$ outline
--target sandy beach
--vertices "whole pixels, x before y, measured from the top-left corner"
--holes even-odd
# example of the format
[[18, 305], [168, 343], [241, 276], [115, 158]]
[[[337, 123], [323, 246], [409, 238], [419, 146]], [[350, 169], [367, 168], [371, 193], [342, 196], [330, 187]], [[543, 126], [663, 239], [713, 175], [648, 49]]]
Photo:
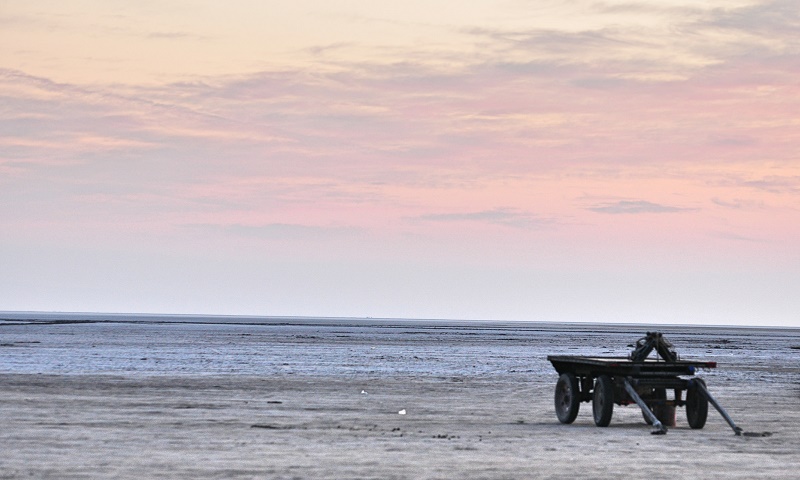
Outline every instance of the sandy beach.
[[[796, 478], [800, 469], [800, 367], [767, 355], [755, 363], [734, 356], [719, 369], [726, 374], [707, 377], [709, 388], [745, 432], [767, 436], [737, 436], [713, 409], [704, 430], [692, 430], [687, 426], [683, 407], [677, 410], [677, 425], [664, 436], [651, 435], [636, 406], [616, 407], [610, 427], [594, 427], [590, 404], [583, 403], [577, 421], [571, 425], [560, 425], [555, 416], [552, 397], [557, 374], [455, 375], [185, 375], [0, 373], [0, 478], [137, 478], [330, 478], [410, 479], [415, 478], [608, 478], [635, 477], [666, 478]], [[795, 355], [792, 345], [781, 345], [785, 354]], [[16, 347], [7, 342], [5, 352]]]

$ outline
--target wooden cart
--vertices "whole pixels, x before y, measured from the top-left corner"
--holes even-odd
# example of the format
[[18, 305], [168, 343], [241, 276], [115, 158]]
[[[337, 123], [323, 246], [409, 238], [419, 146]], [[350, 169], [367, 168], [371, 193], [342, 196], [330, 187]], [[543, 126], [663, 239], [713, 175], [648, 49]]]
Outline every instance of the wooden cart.
[[[595, 424], [600, 427], [608, 426], [612, 417], [614, 404], [621, 405], [637, 404], [642, 410], [645, 421], [655, 427], [654, 434], [665, 434], [668, 426], [675, 426], [675, 407], [685, 407], [688, 424], [693, 429], [702, 429], [706, 422], [709, 402], [717, 409], [738, 436], [743, 431], [736, 426], [725, 411], [709, 393], [703, 380], [694, 376], [698, 370], [716, 368], [716, 362], [679, 360], [660, 333], [648, 332], [648, 336], [640, 340], [630, 358], [618, 357], [554, 356], [547, 357], [560, 375], [555, 388], [555, 411], [560, 422], [570, 424], [576, 419], [581, 402], [591, 402]], [[651, 359], [646, 357], [654, 348], [662, 358]], [[670, 399], [667, 392], [673, 392]]]

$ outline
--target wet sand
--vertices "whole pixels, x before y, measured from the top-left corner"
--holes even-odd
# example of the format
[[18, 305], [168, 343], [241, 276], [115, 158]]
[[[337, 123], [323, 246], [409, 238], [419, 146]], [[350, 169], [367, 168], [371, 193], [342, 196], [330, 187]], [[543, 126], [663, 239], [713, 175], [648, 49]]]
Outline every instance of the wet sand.
[[716, 388], [712, 381], [709, 386], [741, 427], [750, 432], [770, 432], [766, 437], [737, 437], [714, 410], [704, 430], [689, 430], [681, 407], [678, 411], [678, 424], [664, 436], [651, 435], [636, 407], [616, 407], [611, 426], [597, 429], [592, 421], [590, 404], [584, 403], [574, 425], [558, 424], [552, 406], [553, 378], [506, 377], [501, 381], [459, 377], [354, 378], [273, 376], [177, 377], [164, 376], [141, 378], [121, 376], [0, 374], [0, 445], [0, 478], [287, 478], [611, 478], [632, 477], [671, 478], [796, 478], [800, 472], [800, 396], [797, 388], [783, 388], [765, 393], [757, 381]]

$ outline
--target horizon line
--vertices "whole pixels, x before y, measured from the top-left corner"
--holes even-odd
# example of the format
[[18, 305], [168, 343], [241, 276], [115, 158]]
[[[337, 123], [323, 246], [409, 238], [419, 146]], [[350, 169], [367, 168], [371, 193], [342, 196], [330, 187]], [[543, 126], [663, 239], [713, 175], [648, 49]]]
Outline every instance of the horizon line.
[[[668, 327], [762, 329], [777, 329], [800, 330], [798, 326], [772, 325], [670, 323], [627, 321], [604, 322], [600, 321], [562, 320], [520, 320], [498, 319], [463, 319], [406, 317], [291, 315], [219, 314], [189, 313], [103, 312], [0, 310], [0, 322], [29, 322], [33, 324], [56, 323], [160, 323], [213, 324], [272, 325], [298, 323], [312, 325], [309, 321], [316, 321], [325, 324], [333, 324], [338, 321], [345, 321], [362, 323], [373, 322], [417, 323], [424, 322], [443, 323], [486, 324], [498, 326], [504, 324], [527, 324], [577, 326], [602, 326], [619, 327], [638, 326], [650, 328], [655, 327]], [[270, 323], [253, 323], [257, 320]], [[217, 321], [202, 321], [204, 319]]]

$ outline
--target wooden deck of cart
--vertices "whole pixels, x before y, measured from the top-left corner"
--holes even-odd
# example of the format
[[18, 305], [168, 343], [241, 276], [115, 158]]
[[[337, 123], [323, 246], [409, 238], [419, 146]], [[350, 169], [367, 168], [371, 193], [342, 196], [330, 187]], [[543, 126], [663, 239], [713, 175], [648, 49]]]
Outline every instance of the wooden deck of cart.
[[671, 362], [655, 359], [647, 359], [643, 361], [635, 362], [625, 357], [597, 357], [552, 355], [547, 357], [558, 373], [572, 373], [579, 376], [588, 376], [595, 377], [601, 374], [605, 374], [617, 376], [630, 376], [634, 377], [694, 375], [698, 369], [705, 369], [716, 368], [716, 362], [685, 360], [679, 360]]

